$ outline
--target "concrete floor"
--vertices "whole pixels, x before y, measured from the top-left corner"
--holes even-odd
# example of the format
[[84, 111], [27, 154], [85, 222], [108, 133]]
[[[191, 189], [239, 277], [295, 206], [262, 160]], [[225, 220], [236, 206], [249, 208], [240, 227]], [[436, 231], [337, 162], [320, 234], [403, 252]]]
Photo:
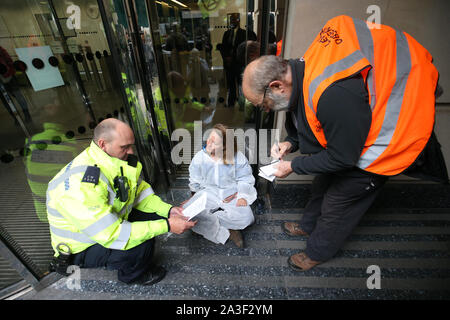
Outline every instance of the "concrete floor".
[[[27, 300], [45, 299], [132, 300], [186, 300], [255, 299], [261, 300], [332, 299], [450, 299], [450, 203], [448, 186], [400, 184], [388, 184], [335, 258], [306, 272], [295, 272], [288, 267], [287, 260], [290, 255], [305, 248], [307, 237], [293, 238], [283, 234], [280, 226], [283, 221], [295, 221], [300, 218], [309, 193], [309, 185], [294, 185], [278, 186], [272, 198], [272, 209], [256, 216], [256, 223], [243, 232], [247, 248], [239, 249], [230, 243], [216, 245], [190, 232], [180, 235], [174, 235], [158, 242], [157, 259], [168, 271], [166, 277], [154, 286], [128, 285], [118, 282], [116, 272], [99, 269], [80, 269], [80, 289], [71, 289], [73, 282], [64, 277], [40, 292], [32, 291], [19, 298]], [[367, 273], [367, 268], [372, 265], [380, 266], [381, 273], [380, 289], [367, 289], [367, 281], [371, 273]], [[187, 189], [174, 190], [174, 199], [181, 199], [188, 195]], [[428, 190], [432, 196], [426, 196], [423, 190]]]

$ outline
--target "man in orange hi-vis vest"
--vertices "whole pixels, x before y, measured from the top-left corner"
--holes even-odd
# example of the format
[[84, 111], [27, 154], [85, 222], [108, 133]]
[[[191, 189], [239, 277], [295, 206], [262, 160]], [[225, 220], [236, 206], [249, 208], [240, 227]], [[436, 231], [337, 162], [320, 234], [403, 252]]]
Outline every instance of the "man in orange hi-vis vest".
[[[287, 111], [285, 125], [288, 136], [285, 141], [272, 146], [271, 156], [281, 159], [274, 176], [285, 177], [291, 173], [314, 175], [311, 198], [306, 207], [301, 222], [287, 222], [282, 225], [283, 231], [291, 236], [308, 236], [306, 250], [288, 257], [288, 265], [295, 270], [304, 271], [333, 257], [370, 206], [388, 178], [402, 173], [446, 183], [448, 176], [440, 146], [433, 132], [435, 120], [435, 99], [443, 92], [438, 85], [438, 72], [432, 63], [432, 57], [429, 52], [407, 33], [387, 26], [374, 24], [346, 16], [338, 16], [327, 22], [301, 59], [287, 61], [275, 56], [264, 56], [250, 63], [244, 71], [243, 82], [243, 93], [250, 102], [266, 111]], [[284, 155], [299, 149], [303, 155], [288, 161], [283, 160]]]

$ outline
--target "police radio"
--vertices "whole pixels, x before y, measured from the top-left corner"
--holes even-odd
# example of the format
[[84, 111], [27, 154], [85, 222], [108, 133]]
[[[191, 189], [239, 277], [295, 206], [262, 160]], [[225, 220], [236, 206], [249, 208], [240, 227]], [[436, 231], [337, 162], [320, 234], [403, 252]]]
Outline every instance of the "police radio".
[[117, 176], [114, 180], [114, 188], [119, 190], [118, 191], [117, 196], [121, 202], [126, 202], [128, 199], [128, 194], [129, 188], [128, 179], [123, 174], [123, 167], [120, 167], [121, 171], [121, 176]]

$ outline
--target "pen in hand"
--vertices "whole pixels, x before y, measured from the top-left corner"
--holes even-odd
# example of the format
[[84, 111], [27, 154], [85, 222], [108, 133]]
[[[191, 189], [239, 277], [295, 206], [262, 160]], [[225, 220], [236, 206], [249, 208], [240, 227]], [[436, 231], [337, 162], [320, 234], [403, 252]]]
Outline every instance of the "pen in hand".
[[272, 148], [272, 153], [271, 155], [274, 159], [279, 160], [281, 159], [280, 148], [278, 142], [279, 141], [275, 141], [274, 146]]

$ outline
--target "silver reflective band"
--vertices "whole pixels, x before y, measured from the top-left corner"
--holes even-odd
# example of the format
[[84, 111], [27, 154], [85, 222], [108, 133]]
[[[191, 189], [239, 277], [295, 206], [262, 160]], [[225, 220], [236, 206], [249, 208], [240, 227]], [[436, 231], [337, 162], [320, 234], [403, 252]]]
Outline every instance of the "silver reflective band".
[[309, 98], [308, 100], [309, 106], [315, 115], [313, 103], [312, 104], [313, 97], [319, 85], [326, 79], [341, 71], [345, 70], [349, 68], [359, 61], [364, 58], [364, 57], [360, 50], [356, 50], [351, 54], [344, 58], [326, 67], [322, 73], [313, 80], [311, 82], [308, 89]]
[[139, 196], [134, 202], [134, 204], [138, 204], [142, 201], [148, 196], [154, 194], [153, 188], [149, 187], [148, 188], [140, 192]]
[[47, 205], [47, 210], [48, 214], [49, 214], [55, 217], [65, 219], [56, 209], [52, 208]]
[[132, 210], [133, 204], [129, 204], [128, 206], [124, 205], [124, 206], [119, 213], [120, 218], [121, 217], [123, 216]]
[[375, 142], [364, 154], [359, 160], [357, 164], [359, 168], [365, 169], [385, 151], [391, 140], [396, 128], [399, 115], [402, 106], [404, 93], [411, 68], [411, 59], [408, 42], [403, 32], [396, 30], [396, 45], [397, 49], [396, 56], [396, 80], [387, 102], [383, 124]]
[[31, 159], [30, 159], [32, 163], [57, 164], [62, 165], [67, 164], [73, 158], [73, 154], [69, 151], [59, 150], [42, 150], [36, 149], [31, 152]]
[[361, 51], [365, 55], [372, 67], [372, 68], [368, 73], [367, 80], [368, 86], [370, 89], [370, 97], [371, 95], [370, 105], [373, 112], [376, 102], [376, 96], [374, 74], [373, 65], [374, 67], [374, 48], [372, 35], [370, 30], [365, 22], [361, 20], [357, 19], [353, 19]]
[[83, 229], [83, 233], [87, 234], [89, 237], [93, 237], [100, 232], [106, 229], [112, 225], [119, 221], [118, 217], [114, 214], [111, 213], [104, 216], [95, 222], [93, 223], [88, 227]]
[[50, 230], [53, 234], [57, 236], [74, 240], [78, 242], [90, 244], [92, 244], [97, 243], [85, 235], [81, 233], [77, 233], [70, 231], [57, 228], [53, 227], [55, 226], [50, 225]]
[[56, 179], [51, 181], [48, 185], [48, 191], [55, 189], [58, 185], [66, 180], [66, 179], [72, 175], [84, 172], [86, 171], [88, 166], [84, 165], [82, 166], [80, 166], [72, 168], [64, 173]]
[[118, 237], [108, 248], [120, 250], [124, 248], [126, 244], [127, 244], [131, 234], [131, 230], [132, 226], [130, 222], [129, 222], [125, 220], [121, 223], [120, 228], [120, 233]]
[[109, 196], [109, 205], [113, 205], [116, 194], [114, 190], [112, 189], [110, 184], [108, 180], [103, 173], [100, 173], [100, 178], [107, 186], [107, 188]]

